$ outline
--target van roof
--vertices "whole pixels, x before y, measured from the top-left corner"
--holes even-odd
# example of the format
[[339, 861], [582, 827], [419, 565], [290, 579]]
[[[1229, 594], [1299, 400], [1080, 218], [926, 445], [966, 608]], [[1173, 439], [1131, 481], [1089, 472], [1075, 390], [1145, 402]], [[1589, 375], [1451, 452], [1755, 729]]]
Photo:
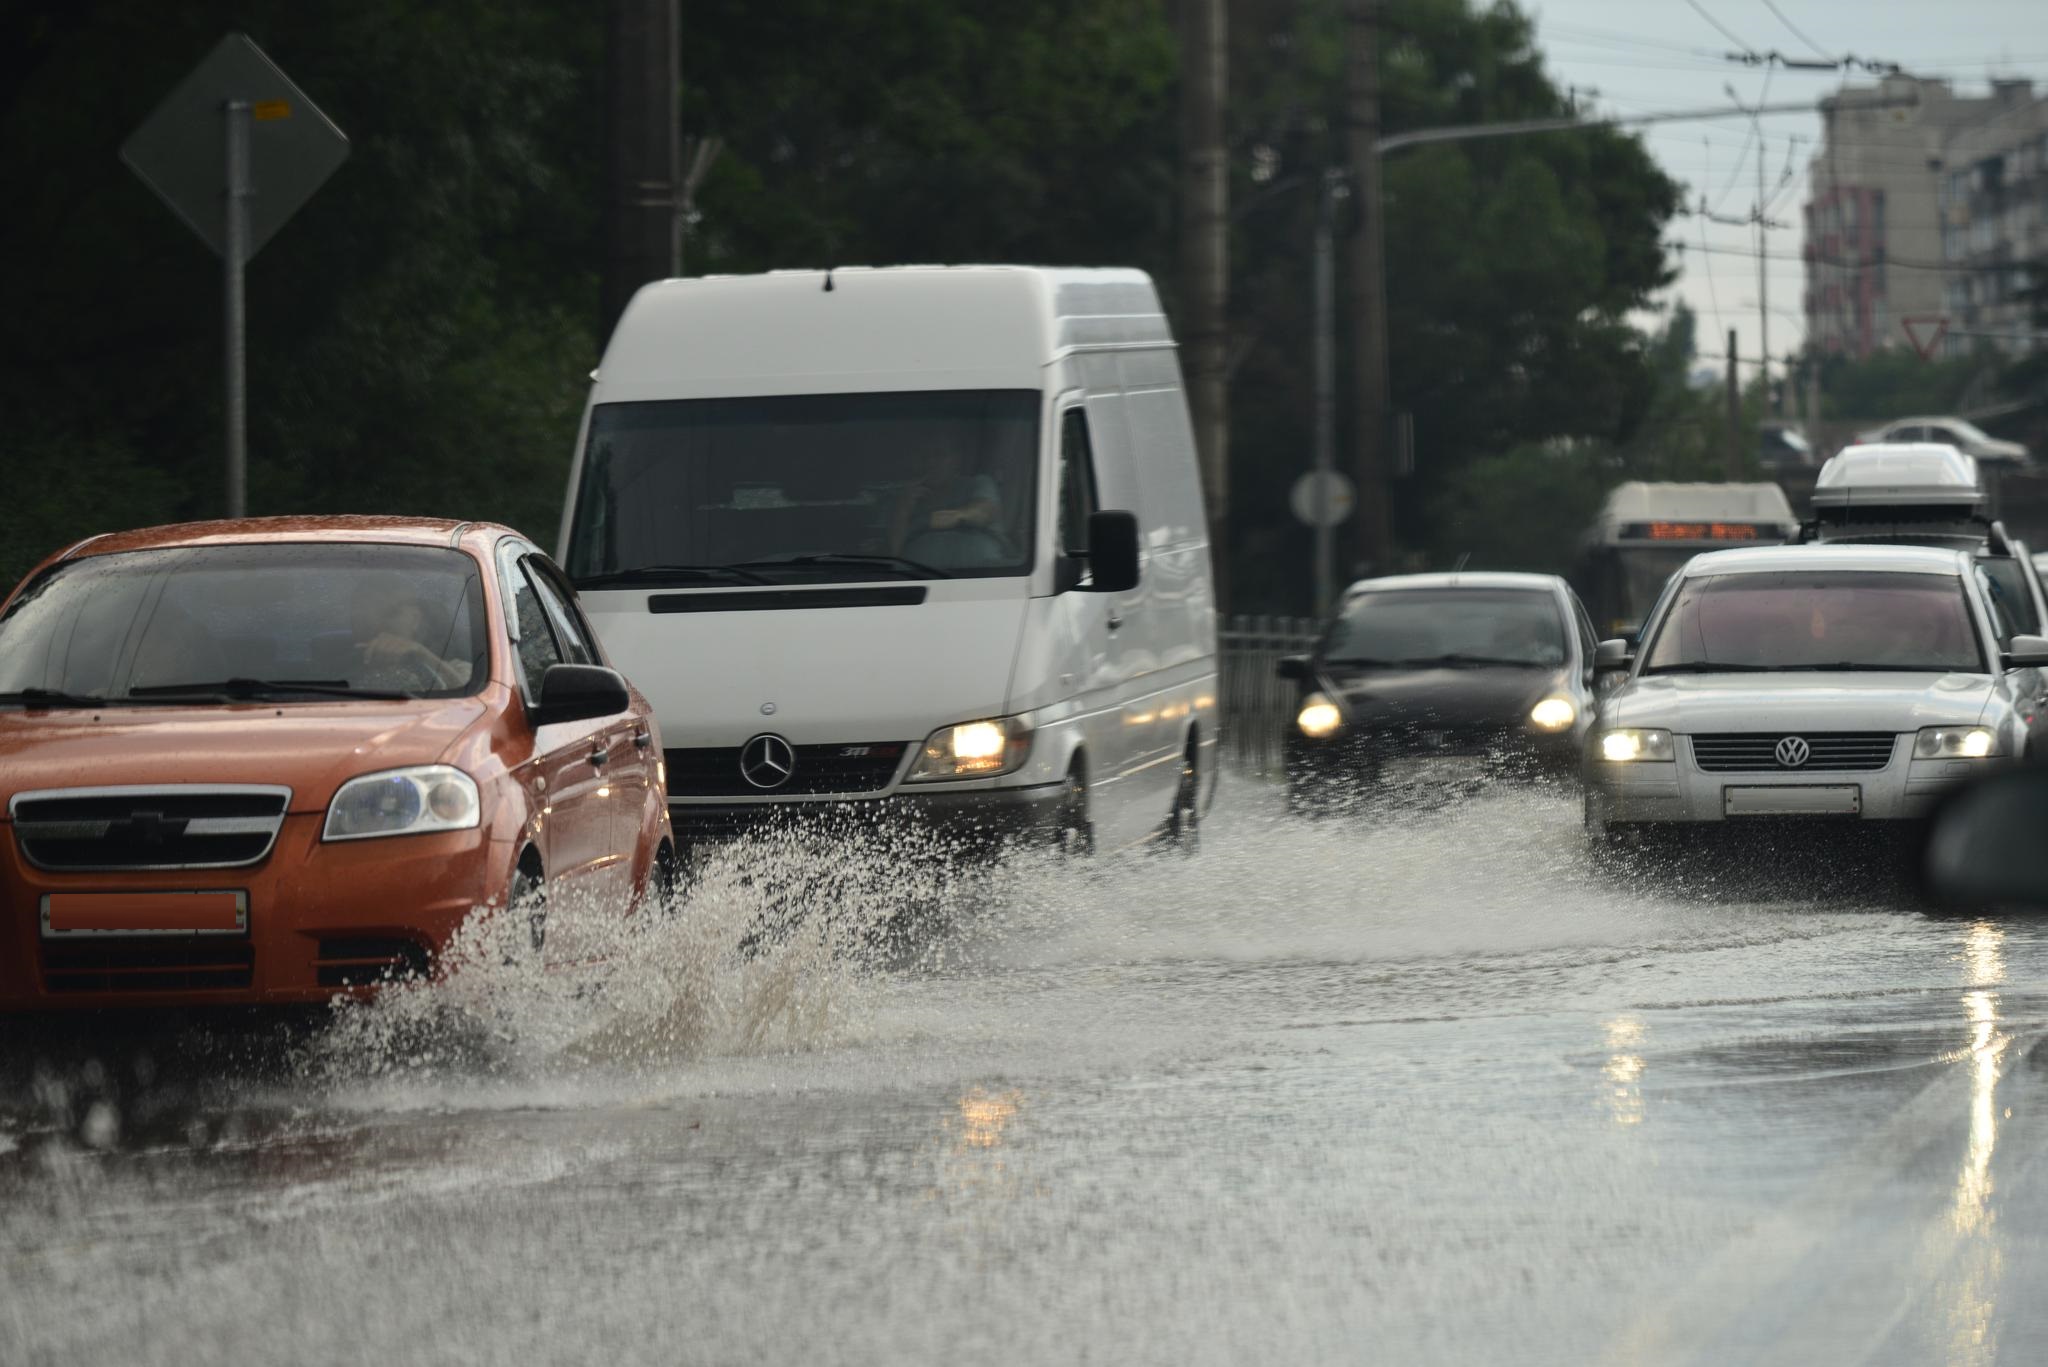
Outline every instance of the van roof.
[[1811, 500], [1816, 513], [1826, 510], [1845, 511], [1874, 508], [1975, 509], [1985, 501], [1985, 492], [1975, 459], [1943, 443], [1871, 443], [1847, 447], [1822, 465]]
[[651, 283], [639, 289], [615, 328], [595, 377], [594, 402], [806, 393], [1039, 387], [1044, 366], [1075, 350], [1173, 346], [1171, 332], [1150, 277], [1136, 270], [997, 266], [853, 267], [675, 279]]

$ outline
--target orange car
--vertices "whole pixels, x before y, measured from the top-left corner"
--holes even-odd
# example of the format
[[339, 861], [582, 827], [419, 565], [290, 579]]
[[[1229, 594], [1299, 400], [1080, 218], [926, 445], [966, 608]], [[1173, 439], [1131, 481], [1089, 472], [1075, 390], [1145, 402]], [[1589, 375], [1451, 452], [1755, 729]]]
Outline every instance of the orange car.
[[99, 536], [60, 552], [33, 571], [0, 608], [0, 1009], [320, 1001], [401, 970], [426, 970], [473, 907], [514, 906], [543, 937], [548, 893], [578, 888], [626, 908], [648, 893], [672, 894], [675, 868], [658, 734], [649, 706], [608, 664], [565, 578], [529, 541], [503, 526], [421, 519], [321, 517], [204, 523]]

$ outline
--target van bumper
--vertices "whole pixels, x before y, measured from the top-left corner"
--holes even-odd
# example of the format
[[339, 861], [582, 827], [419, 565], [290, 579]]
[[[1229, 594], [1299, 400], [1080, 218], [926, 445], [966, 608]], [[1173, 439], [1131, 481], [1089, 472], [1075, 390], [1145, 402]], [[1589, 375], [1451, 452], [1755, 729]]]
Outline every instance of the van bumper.
[[823, 839], [882, 831], [928, 834], [940, 851], [994, 850], [1010, 844], [1049, 840], [1056, 834], [1068, 786], [1062, 782], [1042, 785], [933, 792], [899, 792], [877, 798], [732, 804], [671, 802], [669, 811], [676, 838], [682, 846], [724, 843], [778, 832]]

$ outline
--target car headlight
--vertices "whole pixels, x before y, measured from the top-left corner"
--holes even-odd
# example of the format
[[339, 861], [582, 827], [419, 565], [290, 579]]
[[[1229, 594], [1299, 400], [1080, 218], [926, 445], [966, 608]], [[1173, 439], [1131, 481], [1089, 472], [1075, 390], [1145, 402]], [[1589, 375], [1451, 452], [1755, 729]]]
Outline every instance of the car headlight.
[[1997, 736], [1991, 729], [1980, 727], [1930, 727], [1919, 731], [1915, 739], [1914, 759], [1978, 758], [1995, 755], [1998, 751]]
[[1031, 729], [1016, 718], [992, 718], [943, 727], [928, 736], [908, 776], [908, 781], [936, 781], [994, 776], [1011, 772], [1022, 765], [1030, 753]]
[[1603, 732], [1598, 743], [1601, 759], [1616, 763], [1639, 762], [1670, 762], [1676, 756], [1670, 731], [1658, 729], [1622, 728]]
[[1530, 722], [1538, 728], [1555, 731], [1571, 725], [1576, 719], [1577, 714], [1576, 707], [1570, 699], [1560, 696], [1551, 696], [1539, 701], [1532, 709], [1529, 715]]
[[1298, 712], [1296, 722], [1302, 734], [1314, 739], [1325, 739], [1343, 726], [1342, 714], [1333, 700], [1317, 691], [1306, 698]]
[[478, 786], [466, 773], [446, 765], [429, 765], [364, 775], [344, 783], [330, 803], [321, 837], [325, 842], [476, 828], [481, 818]]

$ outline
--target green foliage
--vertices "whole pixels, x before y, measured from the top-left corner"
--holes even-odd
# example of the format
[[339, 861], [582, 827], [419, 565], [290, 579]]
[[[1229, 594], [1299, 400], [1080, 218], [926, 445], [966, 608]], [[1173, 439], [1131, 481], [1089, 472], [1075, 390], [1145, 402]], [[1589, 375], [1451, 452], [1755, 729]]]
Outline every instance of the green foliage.
[[1991, 353], [1927, 361], [1907, 348], [1887, 348], [1860, 360], [1832, 356], [1821, 364], [1822, 413], [1824, 418], [1869, 421], [1957, 411], [1966, 392], [1997, 369], [1998, 364]]

